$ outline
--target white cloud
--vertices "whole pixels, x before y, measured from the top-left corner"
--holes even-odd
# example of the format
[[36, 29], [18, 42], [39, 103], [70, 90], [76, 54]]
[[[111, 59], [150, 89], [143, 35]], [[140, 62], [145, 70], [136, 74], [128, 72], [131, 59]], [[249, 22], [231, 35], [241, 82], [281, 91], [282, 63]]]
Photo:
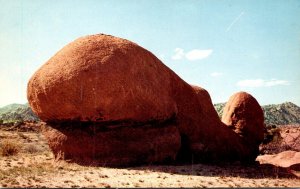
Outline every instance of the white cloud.
[[173, 60], [179, 60], [183, 58], [184, 56], [184, 50], [180, 48], [176, 48], [174, 51], [175, 53], [172, 57]]
[[253, 80], [242, 80], [238, 82], [237, 83], [236, 85], [240, 87], [270, 87], [278, 85], [290, 85], [290, 82], [285, 80], [279, 80], [275, 79], [267, 80], [259, 79], [255, 79]]
[[273, 79], [270, 81], [266, 82], [266, 86], [270, 86], [283, 85], [290, 85], [290, 82], [285, 80], [279, 80]]
[[219, 77], [223, 75], [223, 73], [219, 72], [214, 72], [210, 74], [210, 76], [215, 77]]
[[203, 50], [197, 49], [193, 49], [195, 50], [192, 50], [186, 53], [185, 56], [187, 59], [192, 61], [196, 60], [200, 60], [206, 58], [211, 55], [211, 54], [213, 50], [211, 49]]
[[211, 53], [214, 51], [211, 49], [204, 49], [206, 50], [198, 49], [194, 49], [186, 53], [184, 51], [182, 48], [177, 48], [174, 50], [175, 54], [171, 57], [173, 60], [179, 60], [185, 58], [188, 60], [192, 61], [199, 60], [206, 58], [211, 55]]

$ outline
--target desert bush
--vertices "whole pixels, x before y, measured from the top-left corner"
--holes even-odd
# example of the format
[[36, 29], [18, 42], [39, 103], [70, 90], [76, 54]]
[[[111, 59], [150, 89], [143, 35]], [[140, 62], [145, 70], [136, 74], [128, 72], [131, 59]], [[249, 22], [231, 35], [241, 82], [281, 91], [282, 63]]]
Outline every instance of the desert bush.
[[282, 146], [282, 138], [280, 132], [280, 128], [279, 128], [275, 125], [268, 125], [265, 127], [264, 138], [264, 139], [261, 145], [260, 146], [260, 153], [263, 154], [272, 154], [277, 153], [288, 148], [287, 146]]
[[291, 146], [285, 144], [281, 141], [273, 141], [275, 142], [271, 142], [266, 144], [262, 144], [260, 147], [260, 153], [263, 154], [275, 154], [285, 151], [290, 150], [294, 150], [291, 147]]
[[280, 133], [280, 129], [279, 127], [278, 129], [276, 125], [269, 125], [265, 127], [264, 136], [263, 144], [267, 144], [271, 142], [277, 142], [281, 140], [282, 138]]
[[28, 139], [28, 137], [22, 133], [20, 132], [18, 132], [18, 134], [21, 138], [26, 139]]
[[39, 152], [40, 152], [40, 150], [37, 146], [33, 144], [30, 144], [26, 146], [24, 150], [25, 150], [25, 152], [32, 154]]
[[10, 156], [18, 154], [20, 152], [21, 148], [20, 144], [15, 140], [10, 139], [6, 139], [1, 141], [0, 150], [2, 151], [0, 151], [2, 156]]
[[277, 128], [273, 126], [274, 127], [269, 127], [266, 133], [265, 134], [265, 138], [264, 142], [260, 146], [260, 153], [263, 154], [276, 154], [285, 151], [289, 150], [298, 151], [300, 150], [300, 137], [299, 139], [300, 134], [296, 133], [300, 131], [292, 130], [292, 128], [286, 127], [279, 127]]

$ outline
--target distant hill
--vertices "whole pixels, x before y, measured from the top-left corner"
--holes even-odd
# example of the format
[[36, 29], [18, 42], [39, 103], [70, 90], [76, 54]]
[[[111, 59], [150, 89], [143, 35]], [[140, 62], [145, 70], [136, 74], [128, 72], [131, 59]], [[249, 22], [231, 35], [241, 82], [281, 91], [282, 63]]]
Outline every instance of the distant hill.
[[[278, 104], [274, 104], [262, 106], [262, 107], [264, 111], [265, 119], [265, 123], [268, 124], [284, 125], [291, 124], [300, 124], [300, 107], [290, 102], [285, 102], [287, 103]], [[28, 103], [24, 104], [11, 104], [0, 108], [0, 120], [3, 120], [5, 122], [28, 121], [38, 121], [39, 119], [32, 111], [28, 104]], [[217, 103], [219, 104], [214, 104], [214, 106], [220, 117], [222, 117], [223, 111], [223, 109], [225, 105], [225, 103]]]
[[[300, 124], [300, 107], [290, 102], [284, 102], [286, 103], [278, 104], [274, 104], [262, 106], [263, 112], [264, 110], [265, 122], [267, 124], [286, 125], [289, 124]], [[223, 109], [226, 103], [217, 103], [219, 104], [214, 104], [214, 106], [220, 117], [222, 117], [223, 111]]]
[[39, 119], [32, 111], [28, 104], [28, 103], [24, 104], [11, 104], [0, 108], [0, 120], [3, 120], [3, 122], [8, 122], [25, 121], [38, 121]]
[[284, 103], [276, 105], [269, 105], [263, 106], [263, 108], [265, 115], [265, 122], [275, 124], [281, 125], [286, 124], [300, 124], [300, 107], [290, 102], [285, 102], [287, 103]]
[[223, 112], [223, 108], [225, 107], [226, 103], [216, 103], [218, 104], [214, 104], [214, 108], [215, 108], [220, 118], [222, 118]]

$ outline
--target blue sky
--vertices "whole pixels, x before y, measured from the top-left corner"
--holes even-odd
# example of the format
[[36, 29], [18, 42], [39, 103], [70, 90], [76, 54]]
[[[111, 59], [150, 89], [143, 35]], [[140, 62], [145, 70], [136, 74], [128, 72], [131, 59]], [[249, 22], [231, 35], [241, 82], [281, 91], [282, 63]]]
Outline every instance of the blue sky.
[[14, 0], [0, 0], [0, 107], [12, 103], [26, 103], [26, 86], [31, 75], [63, 46], [81, 36], [99, 33], [105, 33], [128, 39], [137, 43], [152, 52], [184, 80], [189, 83], [201, 86], [208, 90], [214, 103], [225, 102], [234, 93], [240, 91], [246, 91], [252, 94], [260, 104], [280, 103], [290, 101], [300, 106], [300, 0], [240, 0], [236, 1], [216, 0], [123, 0], [71, 1], [63, 0], [59, 1], [33, 0], [20, 1]]

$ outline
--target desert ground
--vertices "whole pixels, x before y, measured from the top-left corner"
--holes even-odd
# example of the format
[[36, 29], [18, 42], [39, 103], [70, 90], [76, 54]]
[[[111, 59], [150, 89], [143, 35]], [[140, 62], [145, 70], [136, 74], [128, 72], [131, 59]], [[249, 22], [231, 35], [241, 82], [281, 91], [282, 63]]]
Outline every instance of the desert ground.
[[[180, 164], [172, 165], [147, 165], [135, 167], [119, 168], [96, 167], [90, 166], [82, 166], [55, 158], [51, 152], [44, 137], [39, 131], [38, 124], [34, 124], [27, 127], [0, 127], [0, 139], [2, 151], [0, 155], [0, 187], [93, 187], [103, 187], [107, 188], [112, 187], [300, 187], [300, 179], [288, 169], [284, 169], [269, 165], [259, 165], [258, 163], [250, 165], [242, 165], [238, 163], [226, 164], [192, 164], [184, 165]], [[12, 145], [15, 150], [10, 156], [3, 153], [4, 144], [8, 145]]]

